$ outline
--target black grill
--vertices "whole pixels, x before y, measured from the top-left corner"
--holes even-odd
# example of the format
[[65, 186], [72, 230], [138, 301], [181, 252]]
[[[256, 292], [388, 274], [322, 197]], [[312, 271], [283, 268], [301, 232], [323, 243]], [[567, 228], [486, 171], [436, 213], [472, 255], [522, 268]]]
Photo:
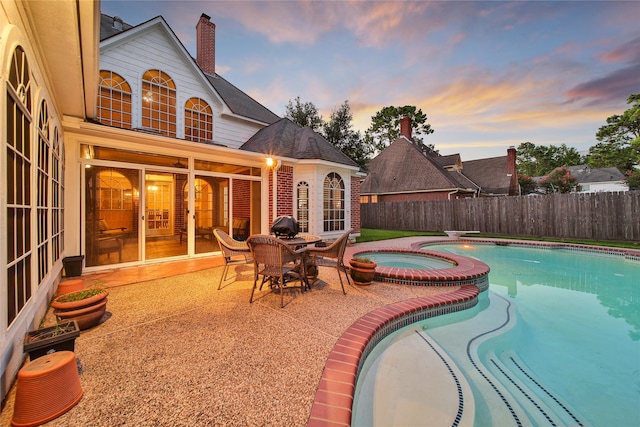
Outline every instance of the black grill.
[[298, 234], [299, 230], [299, 225], [296, 219], [291, 216], [280, 216], [275, 219], [271, 228], [271, 232], [277, 237], [293, 238]]

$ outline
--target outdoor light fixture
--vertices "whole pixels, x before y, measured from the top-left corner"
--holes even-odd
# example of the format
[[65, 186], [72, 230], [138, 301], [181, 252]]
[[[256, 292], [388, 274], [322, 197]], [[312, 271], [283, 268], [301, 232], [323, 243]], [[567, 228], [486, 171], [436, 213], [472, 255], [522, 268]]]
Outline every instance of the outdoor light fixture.
[[266, 160], [266, 163], [267, 167], [272, 168], [274, 165], [274, 159], [270, 157], [269, 156]]

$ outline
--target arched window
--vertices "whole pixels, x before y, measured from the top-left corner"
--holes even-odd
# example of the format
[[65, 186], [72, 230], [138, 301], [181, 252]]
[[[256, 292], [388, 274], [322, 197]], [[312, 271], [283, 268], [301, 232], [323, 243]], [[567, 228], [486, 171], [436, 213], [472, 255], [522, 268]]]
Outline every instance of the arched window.
[[190, 98], [185, 105], [185, 139], [196, 142], [211, 141], [213, 140], [213, 116], [211, 107], [209, 106], [207, 102], [199, 98]]
[[133, 208], [133, 190], [132, 185], [128, 178], [123, 175], [115, 169], [107, 169], [99, 173], [98, 180], [98, 189], [97, 200], [100, 211], [117, 210], [122, 210], [131, 211]]
[[341, 231], [345, 229], [345, 185], [340, 175], [332, 172], [325, 177], [323, 188], [323, 196], [324, 231]]
[[176, 88], [172, 79], [166, 74], [158, 70], [150, 70], [144, 73], [142, 80], [142, 127], [157, 131], [163, 135], [171, 137], [176, 137]]
[[303, 181], [303, 182], [298, 183], [297, 188], [296, 194], [297, 204], [297, 219], [299, 224], [300, 232], [309, 232], [309, 187], [308, 183]]
[[113, 72], [106, 70], [101, 70], [100, 75], [97, 111], [97, 120], [101, 123], [106, 125], [129, 129], [132, 127], [132, 100], [131, 88], [127, 81], [121, 76]]
[[6, 108], [6, 120], [3, 132], [6, 132], [6, 202], [7, 239], [6, 241], [7, 277], [6, 326], [10, 325], [31, 296], [31, 266], [32, 262], [31, 233], [31, 169], [32, 165], [31, 156], [32, 90], [29, 65], [25, 51], [19, 46], [14, 50], [7, 84], [5, 85], [7, 93]]
[[50, 176], [49, 163], [51, 155], [50, 132], [50, 123], [51, 119], [48, 110], [47, 102], [43, 100], [40, 107], [40, 111], [38, 121], [38, 148], [37, 171], [37, 208], [36, 206], [37, 236], [38, 272], [38, 283], [40, 283], [49, 271], [49, 194]]

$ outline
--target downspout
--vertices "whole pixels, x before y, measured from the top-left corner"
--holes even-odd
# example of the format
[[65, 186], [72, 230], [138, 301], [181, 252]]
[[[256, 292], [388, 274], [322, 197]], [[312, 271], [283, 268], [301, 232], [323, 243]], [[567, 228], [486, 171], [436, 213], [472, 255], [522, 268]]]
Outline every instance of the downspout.
[[448, 200], [451, 200], [451, 196], [454, 194], [458, 193], [459, 191], [459, 189], [455, 189], [457, 190], [454, 190], [448, 193]]

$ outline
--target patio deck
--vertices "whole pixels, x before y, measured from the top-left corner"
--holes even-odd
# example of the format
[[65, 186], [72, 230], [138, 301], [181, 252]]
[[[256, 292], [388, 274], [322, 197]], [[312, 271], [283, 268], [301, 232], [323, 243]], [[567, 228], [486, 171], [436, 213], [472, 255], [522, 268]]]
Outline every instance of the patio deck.
[[[175, 425], [246, 425], [299, 426], [307, 425], [318, 386], [328, 355], [344, 331], [362, 316], [385, 305], [411, 298], [454, 292], [456, 287], [434, 288], [376, 283], [368, 287], [347, 287], [347, 296], [343, 295], [334, 269], [321, 268], [320, 279], [310, 291], [302, 294], [297, 291], [285, 295], [286, 306], [281, 310], [279, 296], [263, 291], [252, 305], [248, 302], [253, 282], [252, 264], [236, 267], [237, 281], [228, 281], [220, 292], [216, 288], [222, 269], [222, 258], [217, 257], [128, 268], [82, 277], [89, 283], [98, 278], [109, 287], [108, 319], [99, 326], [83, 332], [76, 342], [76, 354], [81, 370], [80, 376], [84, 394], [79, 404], [66, 414], [47, 424], [52, 426]], [[410, 247], [412, 242], [430, 240], [424, 236], [354, 245], [348, 249], [382, 246]], [[0, 425], [9, 425], [13, 410], [14, 387], [3, 408]]]

